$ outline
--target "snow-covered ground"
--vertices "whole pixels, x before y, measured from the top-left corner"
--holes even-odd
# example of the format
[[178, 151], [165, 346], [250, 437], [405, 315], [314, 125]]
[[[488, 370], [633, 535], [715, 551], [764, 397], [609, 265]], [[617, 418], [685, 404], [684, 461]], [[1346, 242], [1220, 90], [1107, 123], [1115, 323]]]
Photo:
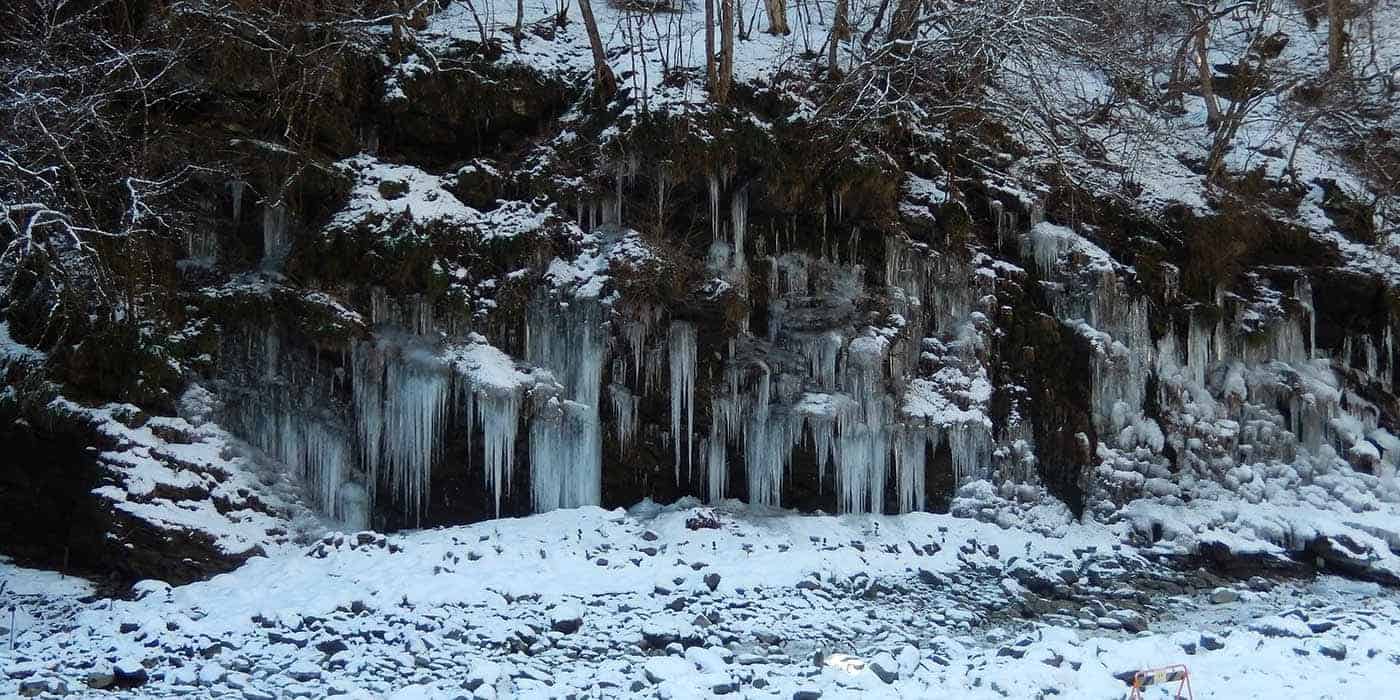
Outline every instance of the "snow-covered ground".
[[0, 694], [106, 694], [92, 686], [128, 685], [140, 697], [640, 697], [792, 697], [1121, 698], [1128, 692], [1120, 673], [1185, 662], [1197, 698], [1385, 698], [1400, 681], [1400, 596], [1376, 586], [1329, 578], [1229, 582], [1122, 543], [1121, 527], [1072, 524], [1057, 538], [936, 514], [833, 517], [754, 508], [731, 502], [717, 508], [644, 504], [626, 512], [584, 508], [394, 536], [332, 534], [303, 552], [272, 554], [212, 580], [175, 588], [151, 581], [136, 585], [134, 601], [99, 599], [74, 581], [0, 562], [6, 608], [17, 608], [14, 648], [0, 648]]

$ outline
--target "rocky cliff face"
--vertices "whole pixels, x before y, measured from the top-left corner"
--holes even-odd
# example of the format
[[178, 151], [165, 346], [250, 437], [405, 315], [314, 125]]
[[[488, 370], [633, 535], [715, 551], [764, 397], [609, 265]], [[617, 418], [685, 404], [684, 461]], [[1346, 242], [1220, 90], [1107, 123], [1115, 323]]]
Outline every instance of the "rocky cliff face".
[[[218, 147], [225, 170], [192, 177], [189, 223], [152, 258], [167, 303], [130, 360], [59, 362], [11, 339], [43, 345], [12, 299], [4, 337], [6, 450], [20, 457], [3, 470], [9, 552], [142, 578], [195, 579], [319, 527], [387, 529], [430, 526], [593, 504], [614, 506], [689, 496], [831, 512], [942, 510], [1049, 530], [1068, 516], [1132, 520], [1143, 538], [1194, 542], [1203, 527], [1232, 527], [1294, 551], [1345, 534], [1352, 560], [1384, 560], [1400, 538], [1377, 517], [1396, 501], [1395, 264], [1381, 246], [1355, 242], [1359, 193], [1317, 179], [1279, 206], [1238, 171], [1216, 186], [1176, 161], [1134, 197], [1106, 192], [1084, 156], [1053, 170], [1041, 145], [995, 120], [847, 123], [821, 119], [810, 78], [755, 68], [780, 39], [757, 36], [731, 105], [718, 109], [681, 84], [635, 85], [605, 111], [593, 108], [582, 27], [541, 22], [519, 47], [469, 39], [467, 10], [454, 4], [416, 30], [419, 52], [391, 59], [388, 30], [367, 32], [320, 69], [335, 88], [316, 103], [317, 136], [283, 143], [256, 107], [283, 97], [278, 80], [234, 70], [247, 41], [216, 41], [189, 64], [202, 102], [178, 116], [188, 143]], [[1339, 529], [1236, 521], [1222, 504], [1237, 501], [1344, 513]], [[1311, 168], [1345, 167], [1320, 146], [1306, 149]], [[636, 73], [661, 77], [658, 53], [641, 53]], [[209, 18], [176, 10], [168, 21], [199, 26]]]

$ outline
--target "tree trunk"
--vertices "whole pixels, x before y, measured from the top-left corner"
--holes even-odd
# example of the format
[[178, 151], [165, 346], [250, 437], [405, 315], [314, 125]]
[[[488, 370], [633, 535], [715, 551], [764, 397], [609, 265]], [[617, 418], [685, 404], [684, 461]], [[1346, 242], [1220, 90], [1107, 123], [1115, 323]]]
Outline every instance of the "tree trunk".
[[1347, 36], [1345, 31], [1346, 11], [1344, 0], [1328, 0], [1327, 5], [1329, 27], [1328, 28], [1328, 66], [1329, 72], [1335, 73], [1345, 69]]
[[616, 80], [607, 62], [601, 39], [591, 7], [590, 0], [579, 0], [579, 9], [584, 21], [594, 58], [595, 72], [595, 92], [600, 105], [606, 105], [616, 93], [617, 89]]
[[892, 18], [888, 41], [908, 41], [913, 38], [914, 26], [918, 19], [920, 4], [919, 0], [898, 0], [895, 12]]
[[850, 32], [848, 20], [848, 0], [836, 0], [833, 17], [832, 29], [828, 44], [829, 60], [829, 73], [832, 79], [838, 79], [841, 75], [838, 50], [840, 42], [848, 38]]
[[1218, 101], [1214, 90], [1213, 79], [1213, 69], [1209, 60], [1208, 45], [1208, 40], [1210, 29], [1209, 19], [1202, 16], [1194, 30], [1193, 41], [1195, 50], [1202, 97], [1207, 110], [1207, 124], [1212, 130], [1219, 126], [1222, 118]]
[[517, 49], [520, 47], [523, 37], [523, 20], [524, 0], [517, 0], [516, 4], [517, 14], [516, 20], [514, 28], [513, 39], [514, 44]]
[[715, 0], [705, 0], [705, 20], [706, 86], [711, 92], [712, 96], [718, 88], [715, 46]]
[[788, 35], [790, 31], [787, 19], [787, 0], [765, 0], [765, 4], [769, 21], [769, 27], [768, 32], [775, 35]]
[[715, 102], [722, 104], [727, 102], [733, 78], [733, 62], [736, 18], [735, 13], [735, 0], [721, 0], [720, 8], [721, 40], [719, 67], [719, 73], [713, 97]]

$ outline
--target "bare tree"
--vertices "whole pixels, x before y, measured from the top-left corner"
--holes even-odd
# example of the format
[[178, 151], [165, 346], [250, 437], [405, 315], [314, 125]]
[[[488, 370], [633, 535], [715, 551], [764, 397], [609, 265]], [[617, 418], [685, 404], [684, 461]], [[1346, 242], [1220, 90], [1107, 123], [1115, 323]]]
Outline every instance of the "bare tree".
[[600, 105], [604, 105], [610, 101], [617, 91], [616, 80], [607, 61], [605, 52], [592, 9], [590, 0], [579, 0], [579, 9], [584, 21], [594, 59], [595, 77], [595, 95]]

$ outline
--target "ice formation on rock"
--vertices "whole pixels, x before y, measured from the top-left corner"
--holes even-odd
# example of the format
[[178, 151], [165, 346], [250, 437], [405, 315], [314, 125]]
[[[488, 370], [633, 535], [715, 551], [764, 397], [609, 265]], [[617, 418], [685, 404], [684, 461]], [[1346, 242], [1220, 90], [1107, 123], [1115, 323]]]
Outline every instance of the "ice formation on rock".
[[[680, 482], [680, 468], [682, 460], [682, 443], [684, 443], [685, 460], [688, 475], [693, 457], [694, 405], [697, 353], [696, 329], [693, 324], [676, 320], [670, 324], [669, 335], [671, 429], [675, 455], [676, 482]], [[682, 433], [682, 414], [684, 414], [684, 433]]]
[[382, 339], [358, 344], [355, 349], [353, 386], [364, 468], [369, 477], [372, 496], [381, 480], [389, 484], [391, 498], [402, 506], [411, 520], [420, 522], [430, 488], [432, 467], [439, 457], [443, 434], [450, 414], [449, 401], [452, 385], [452, 376], [448, 367], [428, 350], [411, 344], [402, 345]]
[[564, 303], [542, 293], [530, 305], [527, 320], [527, 362], [552, 371], [563, 389], [559, 395], [538, 399], [531, 430], [531, 486], [536, 511], [599, 504], [601, 497], [601, 424], [599, 410], [602, 376], [607, 349], [602, 321], [602, 310], [597, 300], [580, 296]]
[[278, 203], [268, 203], [263, 209], [262, 231], [263, 239], [263, 250], [262, 267], [267, 270], [279, 270], [291, 246], [288, 224], [288, 215], [285, 205]]

